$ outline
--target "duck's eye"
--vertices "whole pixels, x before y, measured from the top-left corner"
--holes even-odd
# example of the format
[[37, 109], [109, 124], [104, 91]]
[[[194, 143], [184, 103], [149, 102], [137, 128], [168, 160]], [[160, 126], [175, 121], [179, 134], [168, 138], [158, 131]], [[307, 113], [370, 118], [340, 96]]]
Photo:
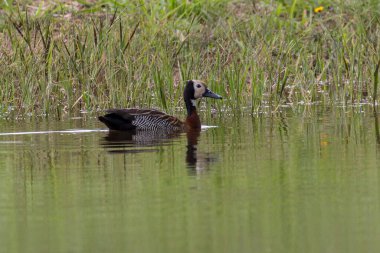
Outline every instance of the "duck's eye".
[[196, 86], [197, 88], [201, 88], [202, 87], [201, 84], [197, 84]]

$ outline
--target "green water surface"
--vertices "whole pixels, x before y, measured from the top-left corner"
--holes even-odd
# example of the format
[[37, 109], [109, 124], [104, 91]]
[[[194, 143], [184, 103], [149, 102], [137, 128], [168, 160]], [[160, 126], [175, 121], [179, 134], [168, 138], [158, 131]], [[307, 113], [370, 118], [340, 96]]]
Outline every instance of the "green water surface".
[[322, 109], [297, 113], [288, 112], [274, 115], [248, 116], [225, 115], [215, 118], [203, 117], [203, 124], [219, 126], [203, 130], [198, 137], [184, 134], [168, 136], [143, 135], [131, 136], [111, 136], [94, 117], [70, 118], [61, 121], [41, 120], [0, 121], [0, 252], [227, 252], [380, 252], [380, 176], [379, 171], [380, 149], [376, 118], [373, 113]]

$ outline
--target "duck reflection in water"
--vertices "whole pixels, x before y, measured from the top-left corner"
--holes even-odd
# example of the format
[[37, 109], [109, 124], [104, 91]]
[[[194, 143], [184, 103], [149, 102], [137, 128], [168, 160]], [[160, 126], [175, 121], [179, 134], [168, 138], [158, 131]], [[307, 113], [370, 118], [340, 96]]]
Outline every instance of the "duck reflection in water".
[[209, 153], [203, 152], [201, 152], [197, 150], [198, 142], [200, 135], [200, 131], [189, 131], [186, 133], [187, 139], [187, 140], [186, 162], [191, 174], [199, 174], [209, 169], [209, 165], [217, 161], [216, 156], [217, 155]]
[[190, 174], [196, 175], [208, 170], [210, 164], [216, 161], [215, 155], [205, 152], [201, 152], [197, 150], [198, 141], [201, 135], [201, 130], [192, 130], [185, 133], [169, 132], [159, 132], [161, 133], [142, 131], [109, 131], [107, 135], [102, 140], [100, 144], [107, 149], [109, 153], [118, 154], [127, 154], [151, 152], [158, 152], [160, 147], [170, 145], [175, 145], [174, 142], [179, 139], [185, 134], [187, 140], [185, 160], [187, 166]]

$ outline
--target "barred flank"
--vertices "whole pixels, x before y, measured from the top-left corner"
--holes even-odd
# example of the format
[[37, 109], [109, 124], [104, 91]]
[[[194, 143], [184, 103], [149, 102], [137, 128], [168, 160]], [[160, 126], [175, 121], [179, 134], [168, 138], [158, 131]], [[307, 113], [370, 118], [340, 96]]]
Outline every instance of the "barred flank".
[[134, 125], [139, 129], [146, 129], [153, 130], [164, 129], [168, 129], [177, 130], [181, 128], [176, 123], [177, 120], [172, 117], [165, 115], [167, 116], [162, 116], [142, 115], [135, 115], [135, 120], [131, 122]]
[[175, 117], [166, 114], [162, 112], [157, 110], [147, 109], [124, 109], [123, 112], [130, 115], [134, 115], [134, 119], [132, 122], [133, 125], [137, 127], [137, 129], [146, 130], [157, 130], [161, 129], [174, 130], [179, 130], [183, 129], [183, 124], [180, 120]]

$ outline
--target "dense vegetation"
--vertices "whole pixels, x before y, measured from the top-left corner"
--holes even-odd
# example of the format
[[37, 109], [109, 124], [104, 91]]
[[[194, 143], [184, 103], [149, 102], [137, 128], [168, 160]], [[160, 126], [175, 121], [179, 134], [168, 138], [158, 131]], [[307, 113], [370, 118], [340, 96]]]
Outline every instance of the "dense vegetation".
[[220, 110], [225, 110], [258, 112], [264, 110], [277, 111], [284, 105], [291, 107], [314, 104], [345, 105], [372, 104], [376, 95], [380, 57], [380, 1], [374, 0], [352, 1], [308, 1], [286, 0], [278, 1], [174, 0], [156, 1], [140, 0], [116, 2], [104, 0], [51, 3], [32, 1], [15, 2], [3, 0], [0, 5], [0, 65], [1, 99], [0, 114], [4, 116], [29, 114], [58, 116], [85, 111], [93, 112], [111, 107], [156, 107], [169, 111], [182, 107], [182, 90], [184, 79], [204, 79], [212, 89], [227, 99], [211, 105]]

